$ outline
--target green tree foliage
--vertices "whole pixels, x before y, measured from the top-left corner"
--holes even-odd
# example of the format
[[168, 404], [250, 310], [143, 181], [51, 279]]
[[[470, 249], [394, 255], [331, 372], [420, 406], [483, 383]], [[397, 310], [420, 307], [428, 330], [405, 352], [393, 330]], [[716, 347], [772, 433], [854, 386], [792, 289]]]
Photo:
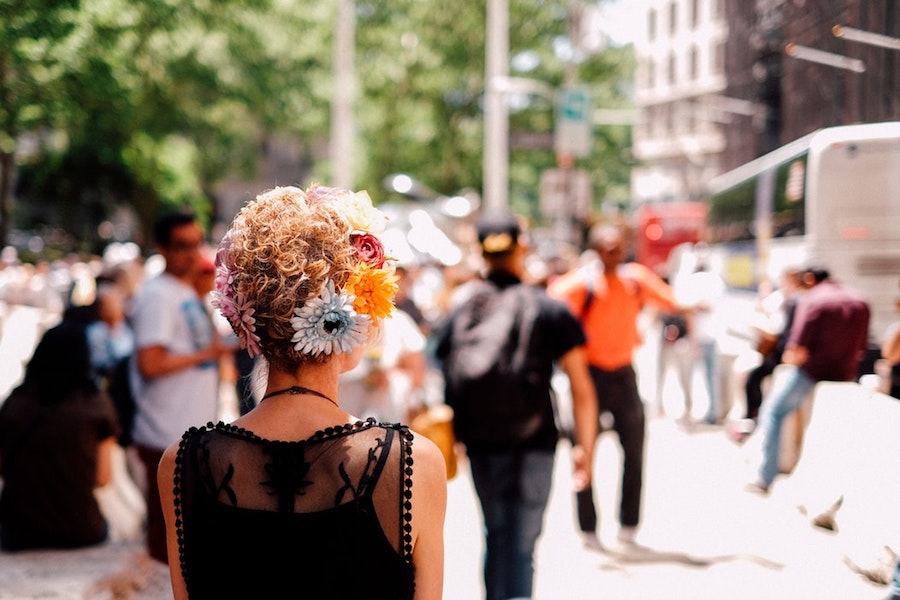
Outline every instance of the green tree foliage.
[[[4, 244], [11, 221], [29, 229], [44, 224], [63, 226], [83, 250], [94, 250], [96, 224], [124, 205], [135, 212], [142, 227], [131, 236], [148, 245], [150, 224], [159, 211], [186, 204], [208, 218], [214, 209], [211, 200], [216, 184], [233, 175], [251, 176], [272, 136], [298, 140], [313, 173], [297, 172], [295, 183], [308, 179], [329, 180], [321, 150], [328, 138], [331, 97], [351, 91], [334, 89], [331, 68], [336, 3], [287, 0], [0, 0], [5, 25], [0, 30], [0, 244]], [[432, 0], [357, 0], [357, 186], [384, 198], [380, 183], [387, 174], [406, 171], [444, 194], [482, 186], [485, 1], [463, 0], [449, 5]], [[553, 50], [565, 32], [568, 1], [510, 0], [510, 54], [531, 53], [538, 58], [533, 70], [510, 74], [538, 79], [556, 88], [563, 82], [568, 65]], [[594, 154], [580, 164], [593, 172], [597, 198], [620, 194], [628, 182], [622, 155], [630, 140], [624, 128], [597, 128]], [[626, 97], [619, 85], [632, 63], [627, 50], [614, 50], [578, 63], [575, 71], [603, 106], [622, 106]], [[534, 211], [540, 171], [556, 164], [552, 149], [511, 149], [511, 199], [517, 210]], [[553, 102], [535, 97], [534, 103], [511, 112], [511, 131], [553, 133]], [[18, 174], [14, 215], [10, 213], [14, 171]]]
[[[134, 208], [144, 229], [133, 234], [140, 241], [149, 242], [148, 229], [157, 213], [170, 207], [189, 206], [205, 217], [211, 213], [210, 190], [215, 182], [236, 171], [251, 174], [267, 133], [278, 129], [306, 139], [317, 139], [327, 120], [329, 67], [320, 50], [328, 45], [331, 10], [318, 4], [300, 7], [288, 0], [217, 1], [179, 2], [172, 0], [86, 0], [68, 3], [2, 2], [11, 24], [0, 35], [0, 67], [3, 73], [0, 95], [0, 148], [4, 153], [3, 174], [8, 182], [14, 156], [19, 159], [19, 221], [26, 227], [39, 222], [60, 223], [75, 210], [88, 227], [94, 214], [109, 213], [121, 203]], [[31, 140], [35, 146], [25, 155], [21, 142]], [[90, 231], [77, 231], [82, 239], [90, 239]], [[9, 185], [2, 205], [9, 207]], [[6, 227], [9, 214], [0, 217]]]
[[[363, 162], [359, 173], [360, 187], [377, 190], [386, 174], [402, 172], [412, 175], [441, 193], [452, 194], [464, 188], [481, 189], [483, 178], [483, 103], [485, 52], [485, 1], [461, 0], [447, 7], [431, 1], [397, 0], [389, 3], [371, 2], [359, 5], [357, 49], [361, 91], [358, 114]], [[567, 71], [590, 89], [596, 107], [624, 108], [629, 106], [629, 90], [623, 87], [634, 67], [631, 48], [613, 48], [572, 65], [555, 51], [566, 34], [569, 1], [557, 0], [509, 0], [511, 58], [528, 52], [535, 66], [524, 73], [512, 69], [510, 75], [538, 80], [556, 89], [566, 81]], [[627, 201], [629, 128], [602, 125], [595, 128], [594, 152], [577, 165], [592, 171], [596, 197]], [[552, 147], [510, 148], [510, 202], [517, 211], [536, 216], [540, 172], [557, 164]], [[553, 98], [531, 97], [528, 104], [510, 110], [510, 133], [545, 134], [544, 139], [552, 139], [554, 116]]]

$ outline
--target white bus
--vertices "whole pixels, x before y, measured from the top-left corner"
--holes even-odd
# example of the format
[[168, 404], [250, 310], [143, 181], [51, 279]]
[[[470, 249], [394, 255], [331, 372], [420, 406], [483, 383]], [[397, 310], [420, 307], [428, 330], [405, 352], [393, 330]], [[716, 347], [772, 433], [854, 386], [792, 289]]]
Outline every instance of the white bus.
[[775, 282], [786, 266], [816, 263], [827, 267], [834, 278], [860, 290], [872, 306], [871, 343], [878, 346], [889, 323], [899, 318], [897, 310], [900, 297], [900, 121], [825, 128], [812, 133], [708, 182], [709, 241], [715, 250], [726, 282], [733, 288], [752, 290], [764, 282]]

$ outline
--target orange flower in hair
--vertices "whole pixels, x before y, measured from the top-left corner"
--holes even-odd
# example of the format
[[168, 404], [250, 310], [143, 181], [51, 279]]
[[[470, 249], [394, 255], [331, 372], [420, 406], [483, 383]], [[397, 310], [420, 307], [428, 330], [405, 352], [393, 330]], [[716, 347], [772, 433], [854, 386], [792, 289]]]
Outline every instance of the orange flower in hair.
[[367, 315], [374, 319], [380, 319], [388, 317], [393, 309], [393, 299], [398, 289], [398, 278], [391, 270], [380, 268], [375, 268], [362, 261], [350, 276], [344, 288], [348, 294], [354, 297], [353, 308], [358, 314]]

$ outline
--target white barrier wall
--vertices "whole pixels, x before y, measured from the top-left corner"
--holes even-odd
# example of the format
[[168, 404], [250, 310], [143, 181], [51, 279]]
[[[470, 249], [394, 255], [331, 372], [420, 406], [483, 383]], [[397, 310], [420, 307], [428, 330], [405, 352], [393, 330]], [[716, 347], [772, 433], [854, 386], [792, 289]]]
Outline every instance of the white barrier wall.
[[843, 496], [843, 502], [837, 513], [837, 533], [849, 556], [881, 553], [885, 545], [900, 553], [900, 400], [876, 391], [869, 390], [856, 383], [822, 382], [816, 386], [810, 419], [803, 440], [802, 452], [792, 474], [778, 484], [811, 518], [825, 510]]

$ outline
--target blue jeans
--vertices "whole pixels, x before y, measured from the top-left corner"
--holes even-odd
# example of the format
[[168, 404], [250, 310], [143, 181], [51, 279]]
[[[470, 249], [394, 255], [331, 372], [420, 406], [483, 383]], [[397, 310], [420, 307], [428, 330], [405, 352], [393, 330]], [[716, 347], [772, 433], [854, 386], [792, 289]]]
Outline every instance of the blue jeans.
[[777, 377], [773, 383], [773, 388], [768, 398], [769, 402], [764, 404], [761, 422], [764, 427], [763, 460], [760, 470], [760, 479], [767, 485], [772, 483], [779, 471], [779, 462], [781, 431], [784, 420], [788, 415], [797, 410], [814, 387], [816, 382], [799, 368], [795, 366], [788, 366], [782, 376]]
[[484, 573], [486, 600], [505, 600], [511, 598], [527, 598], [532, 596], [534, 569], [533, 556], [537, 540], [542, 530], [544, 513], [549, 500], [555, 452], [543, 450], [523, 450], [515, 452], [488, 453], [469, 456], [474, 485], [481, 504], [486, 535], [486, 548], [484, 560]]
[[719, 378], [716, 353], [717, 347], [715, 340], [704, 340], [699, 343], [704, 371], [706, 387], [709, 400], [708, 407], [704, 419], [708, 423], [716, 423], [725, 415], [719, 415], [720, 407], [720, 399], [721, 391], [718, 384]]
[[900, 599], [900, 560], [897, 561], [894, 572], [889, 588], [890, 596], [888, 597], [892, 600]]

